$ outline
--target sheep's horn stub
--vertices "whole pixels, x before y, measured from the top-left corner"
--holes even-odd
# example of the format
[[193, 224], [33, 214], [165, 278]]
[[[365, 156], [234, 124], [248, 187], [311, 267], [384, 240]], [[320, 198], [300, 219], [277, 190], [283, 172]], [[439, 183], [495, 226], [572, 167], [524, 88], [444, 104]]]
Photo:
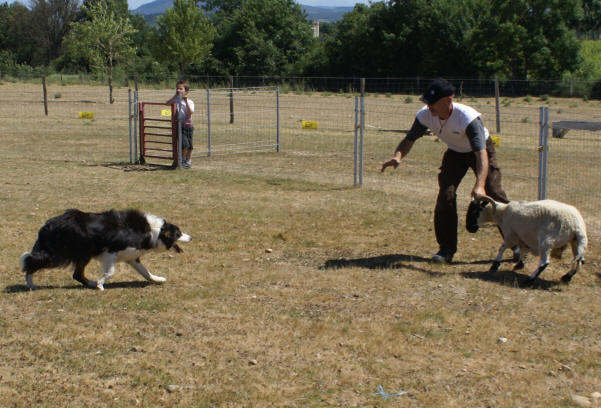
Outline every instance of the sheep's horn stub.
[[477, 196], [475, 200], [479, 202], [491, 203], [491, 204], [495, 205], [496, 203], [496, 201], [490, 197], [485, 195], [479, 195], [481, 196]]

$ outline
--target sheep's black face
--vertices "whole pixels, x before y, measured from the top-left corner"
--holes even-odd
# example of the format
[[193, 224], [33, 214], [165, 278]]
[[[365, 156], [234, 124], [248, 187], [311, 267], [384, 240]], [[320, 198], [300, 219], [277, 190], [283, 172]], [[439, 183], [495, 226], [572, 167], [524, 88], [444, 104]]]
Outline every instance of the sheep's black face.
[[488, 202], [484, 202], [472, 200], [469, 205], [466, 216], [466, 228], [468, 232], [473, 233], [477, 232], [479, 228], [478, 220], [480, 215], [487, 203]]

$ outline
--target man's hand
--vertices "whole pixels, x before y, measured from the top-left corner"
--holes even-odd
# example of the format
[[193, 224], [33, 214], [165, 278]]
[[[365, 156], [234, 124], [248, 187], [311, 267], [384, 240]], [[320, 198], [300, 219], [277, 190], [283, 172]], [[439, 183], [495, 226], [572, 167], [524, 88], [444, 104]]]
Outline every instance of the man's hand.
[[477, 199], [478, 198], [486, 195], [486, 192], [484, 188], [476, 186], [474, 186], [471, 195], [473, 199]]
[[385, 172], [383, 171], [388, 167], [393, 166], [394, 170], [395, 169], [399, 166], [400, 162], [397, 158], [392, 158], [392, 159], [382, 164], [381, 172]]

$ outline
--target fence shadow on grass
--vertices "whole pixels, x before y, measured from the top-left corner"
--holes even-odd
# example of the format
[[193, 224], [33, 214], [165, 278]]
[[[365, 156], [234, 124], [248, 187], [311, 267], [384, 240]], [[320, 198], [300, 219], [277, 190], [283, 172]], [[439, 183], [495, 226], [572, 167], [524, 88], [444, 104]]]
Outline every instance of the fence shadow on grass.
[[[125, 282], [109, 282], [104, 285], [105, 290], [121, 288], [143, 288], [147, 286], [153, 285], [153, 283], [146, 281], [129, 281]], [[85, 287], [79, 283], [75, 285], [60, 286], [56, 285], [37, 285], [36, 291], [41, 290], [55, 290], [59, 289], [66, 290], [96, 290], [94, 289]], [[10, 285], [4, 288], [4, 293], [14, 293], [27, 292], [30, 290], [25, 284], [20, 284], [16, 285]]]
[[173, 170], [174, 168], [172, 164], [167, 165], [155, 164], [151, 163], [141, 164], [132, 164], [124, 162], [119, 163], [103, 163], [99, 165], [107, 168], [121, 170], [125, 172], [137, 171], [139, 172], [150, 171]]

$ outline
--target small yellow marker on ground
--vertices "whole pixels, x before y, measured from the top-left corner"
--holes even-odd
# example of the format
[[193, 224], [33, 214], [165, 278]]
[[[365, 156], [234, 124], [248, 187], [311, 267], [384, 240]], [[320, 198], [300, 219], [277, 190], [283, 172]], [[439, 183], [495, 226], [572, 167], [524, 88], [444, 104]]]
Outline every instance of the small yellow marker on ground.
[[302, 120], [301, 122], [303, 130], [304, 129], [317, 129], [318, 123], [317, 121], [308, 121]]

